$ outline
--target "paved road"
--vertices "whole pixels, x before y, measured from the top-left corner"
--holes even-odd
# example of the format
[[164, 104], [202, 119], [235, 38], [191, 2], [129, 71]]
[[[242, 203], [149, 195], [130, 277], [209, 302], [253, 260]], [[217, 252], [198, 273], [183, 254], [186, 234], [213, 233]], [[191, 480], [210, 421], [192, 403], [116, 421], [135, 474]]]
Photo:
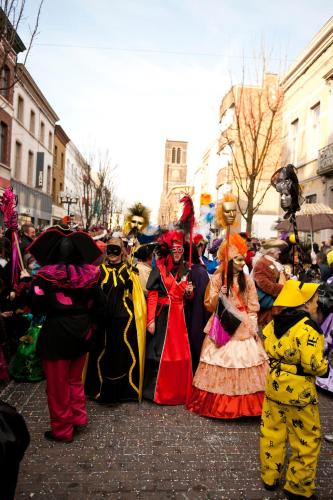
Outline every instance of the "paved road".
[[[44, 439], [43, 434], [48, 427], [48, 416], [44, 382], [33, 384], [17, 384], [12, 382], [1, 392], [0, 397], [17, 407], [25, 416], [31, 435], [31, 444], [22, 462], [16, 499], [97, 500], [106, 498], [117, 499], [224, 499], [233, 500], [278, 499], [285, 498], [281, 492], [268, 494], [261, 486], [259, 471], [258, 450], [258, 437], [259, 419], [246, 418], [235, 421], [218, 421], [199, 417], [188, 412], [182, 407], [161, 407], [145, 402], [140, 405], [131, 403], [112, 407], [101, 406], [89, 401], [90, 428], [70, 444], [50, 443]], [[318, 471], [319, 498], [327, 500], [333, 498], [333, 445], [323, 442]], [[323, 432], [333, 431], [333, 397], [322, 393], [320, 400]]]

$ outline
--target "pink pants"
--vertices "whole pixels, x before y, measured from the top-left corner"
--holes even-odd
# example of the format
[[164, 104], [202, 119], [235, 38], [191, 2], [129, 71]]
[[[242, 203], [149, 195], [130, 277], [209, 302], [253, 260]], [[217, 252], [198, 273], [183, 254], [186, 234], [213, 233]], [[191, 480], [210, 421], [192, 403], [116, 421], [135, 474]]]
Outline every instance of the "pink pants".
[[73, 434], [73, 426], [78, 425], [86, 425], [88, 420], [85, 402], [85, 397], [82, 379], [82, 372], [85, 364], [86, 354], [76, 360], [43, 360], [43, 367], [47, 383], [46, 393], [47, 393], [49, 411], [51, 423], [51, 429], [54, 436], [67, 439], [72, 438]]

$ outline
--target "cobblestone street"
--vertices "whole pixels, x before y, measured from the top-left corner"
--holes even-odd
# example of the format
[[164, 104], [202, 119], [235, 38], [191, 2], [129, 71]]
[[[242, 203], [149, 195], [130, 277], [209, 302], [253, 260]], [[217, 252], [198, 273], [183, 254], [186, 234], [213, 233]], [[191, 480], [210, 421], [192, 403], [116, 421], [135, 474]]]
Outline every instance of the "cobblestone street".
[[[258, 435], [259, 419], [243, 419], [236, 421], [216, 421], [191, 414], [182, 407], [161, 407], [145, 402], [141, 404], [125, 404], [114, 407], [101, 406], [89, 401], [88, 406], [90, 421], [89, 429], [80, 435], [70, 444], [50, 443], [44, 439], [43, 434], [49, 427], [44, 383], [30, 384], [19, 384], [12, 382], [1, 392], [1, 398], [16, 406], [25, 416], [31, 435], [31, 442], [21, 466], [16, 498], [50, 499], [135, 499], [169, 498], [186, 499], [274, 499], [285, 498], [281, 492], [268, 494], [261, 486], [258, 455]], [[323, 441], [318, 470], [318, 491], [320, 499], [333, 499], [333, 445]], [[333, 398], [321, 393], [320, 401], [323, 433], [333, 431]]]

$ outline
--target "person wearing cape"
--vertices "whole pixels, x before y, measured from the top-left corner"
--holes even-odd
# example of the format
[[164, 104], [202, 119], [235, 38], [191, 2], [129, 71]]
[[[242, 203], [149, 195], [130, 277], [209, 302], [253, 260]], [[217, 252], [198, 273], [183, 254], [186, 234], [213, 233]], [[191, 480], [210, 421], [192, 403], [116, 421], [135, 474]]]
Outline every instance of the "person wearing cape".
[[146, 302], [137, 271], [128, 263], [125, 249], [122, 239], [113, 237], [107, 241], [106, 260], [101, 266], [101, 273], [100, 286], [105, 298], [105, 308], [103, 316], [103, 323], [97, 333], [93, 347], [90, 352], [87, 366], [85, 382], [85, 391], [88, 396], [102, 404], [114, 404], [126, 401], [140, 401], [142, 396], [142, 388], [145, 346]]
[[[245, 240], [239, 234], [231, 234], [221, 245], [218, 252], [218, 257], [221, 263], [220, 267], [212, 277], [205, 294], [205, 306], [212, 315], [204, 330], [207, 334], [203, 343], [199, 364], [193, 380], [193, 389], [186, 407], [191, 411], [202, 416], [225, 419], [246, 416], [257, 416], [261, 414], [268, 367], [267, 358], [257, 331], [257, 314], [259, 307], [255, 286], [251, 278], [243, 273], [247, 248]], [[242, 320], [228, 342], [221, 346], [216, 344], [209, 335], [220, 294], [228, 297], [231, 304], [241, 314]]]
[[86, 354], [89, 349], [95, 323], [100, 315], [102, 304], [98, 283], [100, 272], [94, 263], [102, 254], [88, 234], [80, 231], [74, 232], [65, 227], [57, 226], [44, 231], [27, 249], [42, 267], [37, 272], [32, 284], [32, 301], [31, 308], [33, 314], [44, 314], [45, 318], [37, 342], [37, 352], [42, 360], [47, 386], [47, 396], [51, 425], [51, 430], [45, 432], [45, 438], [52, 441], [71, 442], [75, 432], [88, 424], [88, 419], [82, 377]]
[[193, 286], [188, 280], [188, 269], [184, 266], [183, 255], [184, 250], [183, 243], [184, 234], [180, 231], [169, 231], [160, 236], [157, 242], [156, 252], [159, 256], [155, 267], [150, 274], [146, 287], [148, 291], [147, 308], [147, 342], [143, 396], [156, 403], [172, 405], [185, 404], [191, 392], [192, 376], [190, 344], [186, 327], [184, 311], [184, 299], [192, 300], [193, 294]]

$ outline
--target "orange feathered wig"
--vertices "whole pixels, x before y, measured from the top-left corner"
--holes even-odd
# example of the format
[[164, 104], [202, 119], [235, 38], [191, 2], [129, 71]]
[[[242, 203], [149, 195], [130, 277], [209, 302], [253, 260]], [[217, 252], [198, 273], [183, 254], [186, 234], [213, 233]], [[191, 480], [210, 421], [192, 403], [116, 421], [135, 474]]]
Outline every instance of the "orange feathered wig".
[[220, 269], [225, 269], [227, 263], [234, 258], [239, 254], [244, 255], [246, 254], [248, 249], [247, 244], [244, 238], [242, 238], [239, 234], [235, 233], [229, 236], [229, 245], [225, 239], [218, 249], [217, 256], [220, 262]]

